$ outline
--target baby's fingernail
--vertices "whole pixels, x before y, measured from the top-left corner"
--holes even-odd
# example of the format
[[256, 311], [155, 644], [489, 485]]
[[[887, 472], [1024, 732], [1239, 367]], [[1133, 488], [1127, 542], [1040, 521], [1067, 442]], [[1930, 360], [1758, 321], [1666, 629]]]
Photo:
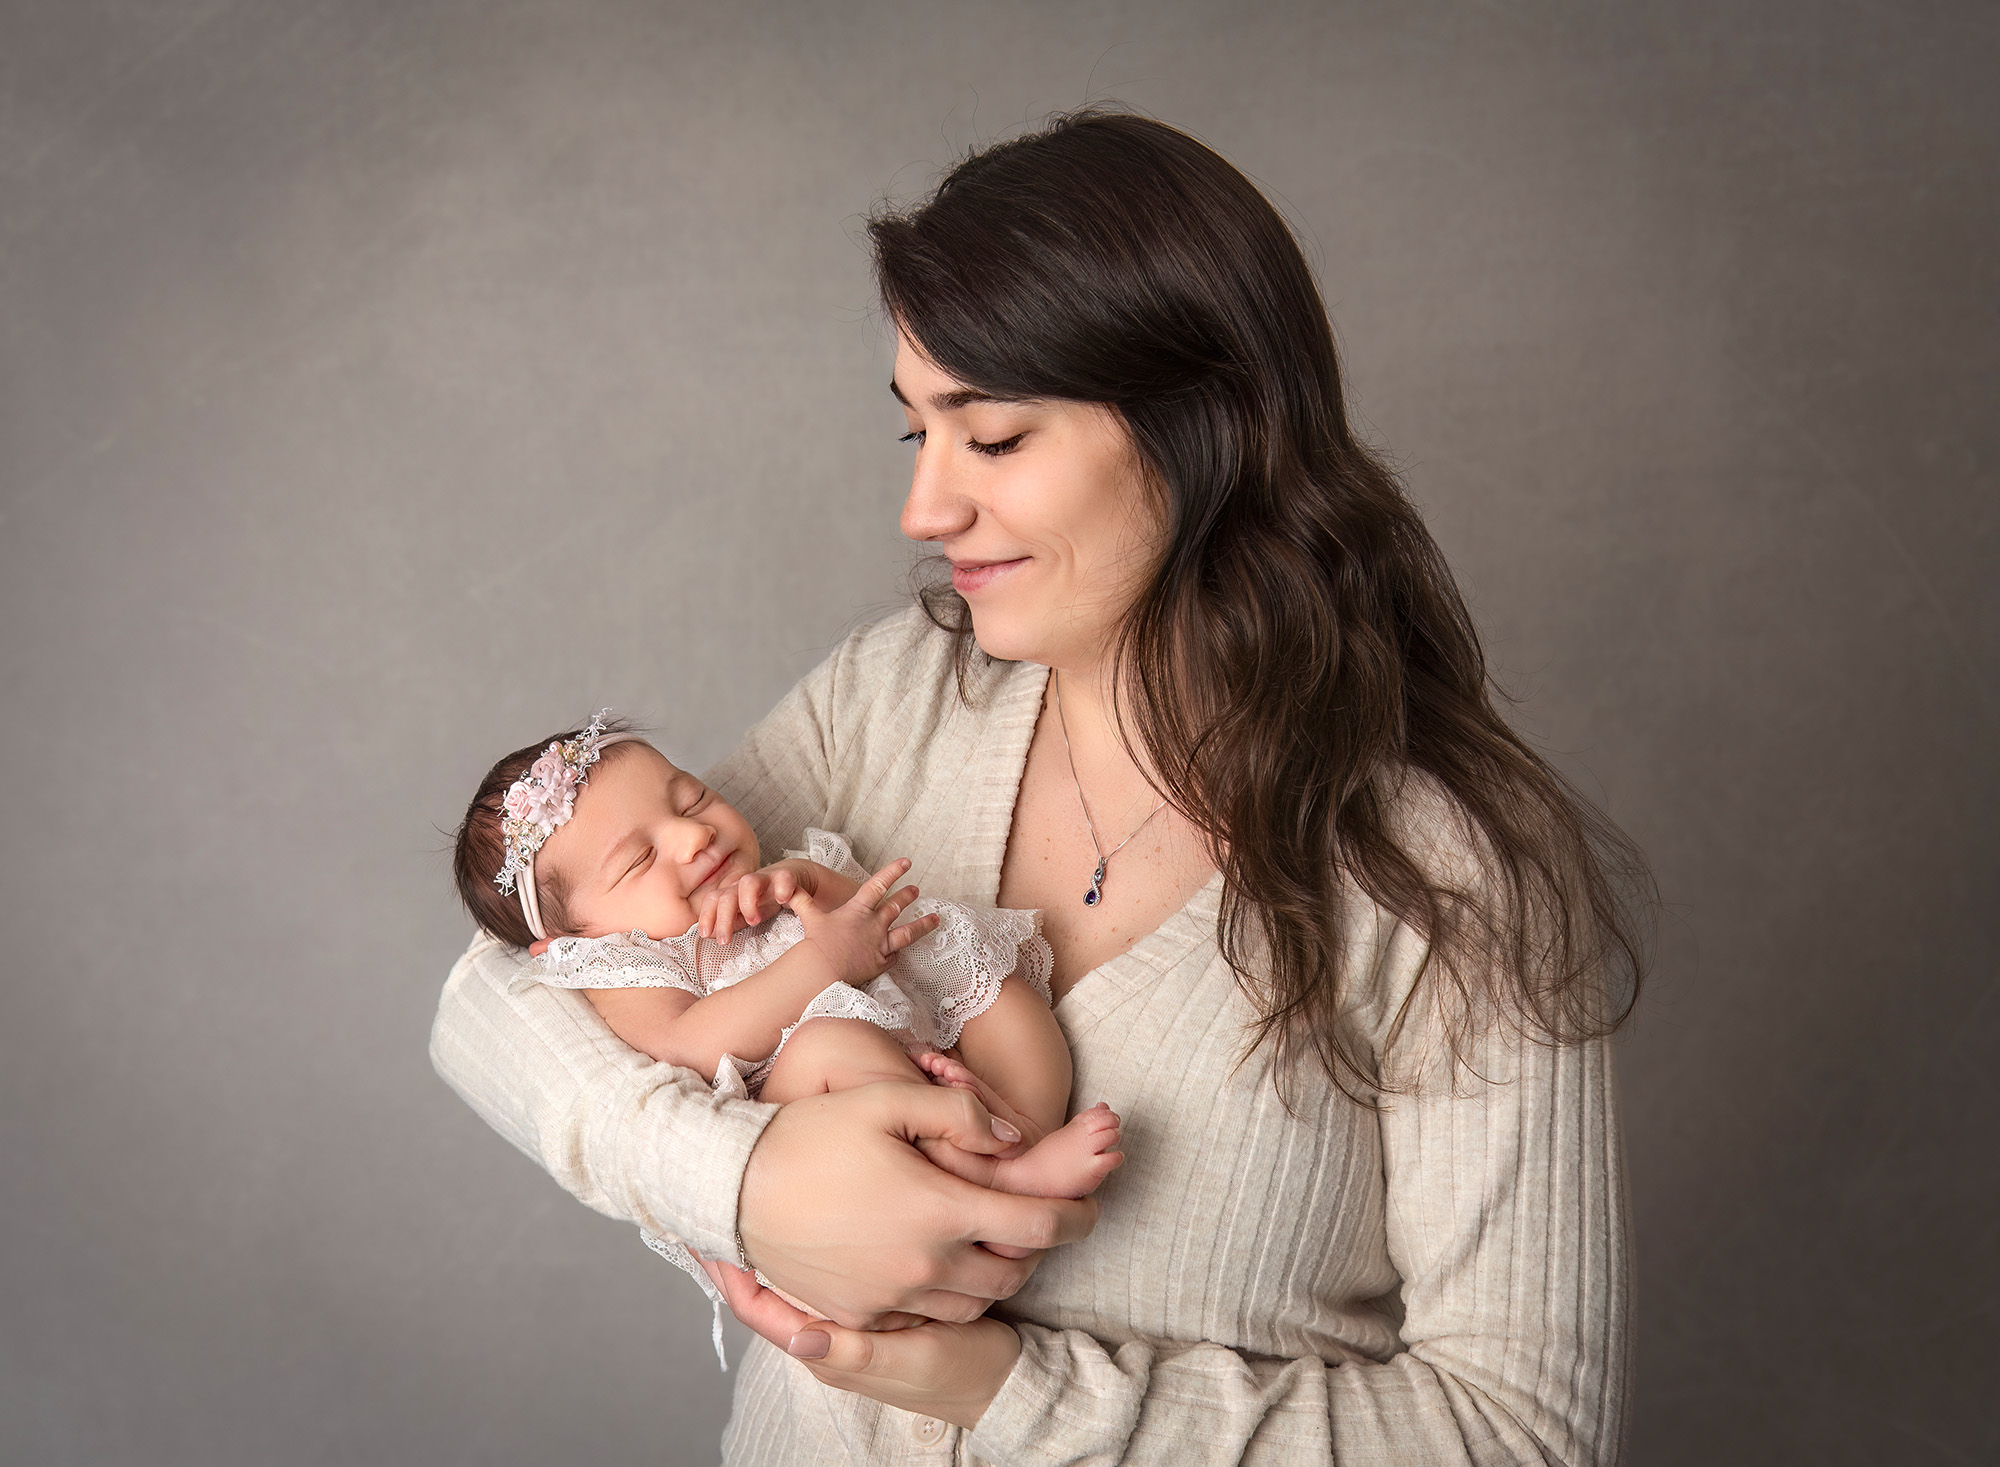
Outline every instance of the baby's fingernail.
[[995, 1138], [1007, 1144], [1018, 1143], [1022, 1138], [1021, 1134], [1018, 1129], [1002, 1119], [994, 1118], [991, 1123], [991, 1130]]
[[805, 1330], [794, 1334], [788, 1343], [787, 1352], [795, 1358], [813, 1360], [825, 1358], [830, 1348], [831, 1340], [829, 1334], [819, 1330]]

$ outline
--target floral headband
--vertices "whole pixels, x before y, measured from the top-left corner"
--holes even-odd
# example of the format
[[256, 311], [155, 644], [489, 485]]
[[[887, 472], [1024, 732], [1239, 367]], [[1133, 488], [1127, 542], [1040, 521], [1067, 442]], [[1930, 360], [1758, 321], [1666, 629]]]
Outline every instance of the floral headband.
[[534, 873], [535, 855], [553, 832], [571, 819], [577, 792], [604, 749], [621, 742], [638, 740], [638, 734], [605, 730], [604, 721], [610, 709], [600, 709], [586, 729], [574, 739], [552, 742], [522, 778], [512, 783], [502, 802], [505, 860], [494, 881], [501, 893], [517, 895], [529, 930], [537, 940], [546, 937], [539, 914]]

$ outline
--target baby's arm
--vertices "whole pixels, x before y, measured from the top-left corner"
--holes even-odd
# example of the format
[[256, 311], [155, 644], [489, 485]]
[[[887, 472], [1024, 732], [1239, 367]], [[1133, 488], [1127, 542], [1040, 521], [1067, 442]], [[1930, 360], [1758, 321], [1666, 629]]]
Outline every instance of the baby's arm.
[[730, 987], [702, 997], [678, 989], [662, 988], [586, 989], [585, 995], [621, 1041], [659, 1061], [693, 1069], [712, 1081], [723, 1055], [757, 1059], [776, 1049], [783, 1028], [794, 1022], [814, 997], [841, 978], [815, 943], [800, 941], [763, 970]]
[[833, 910], [824, 910], [815, 893], [836, 891], [829, 883], [798, 884], [788, 900], [807, 928], [807, 936], [760, 971], [727, 988], [701, 997], [665, 988], [588, 989], [585, 995], [622, 1041], [657, 1060], [693, 1069], [712, 1079], [724, 1054], [754, 1060], [775, 1051], [784, 1029], [795, 1022], [814, 997], [835, 983], [864, 984], [880, 974], [898, 951], [935, 928], [936, 919], [927, 915], [897, 927], [897, 920], [918, 894], [909, 886], [889, 896], [889, 887], [910, 865], [904, 860], [892, 863], [858, 888], [829, 872], [824, 873], [852, 894]]

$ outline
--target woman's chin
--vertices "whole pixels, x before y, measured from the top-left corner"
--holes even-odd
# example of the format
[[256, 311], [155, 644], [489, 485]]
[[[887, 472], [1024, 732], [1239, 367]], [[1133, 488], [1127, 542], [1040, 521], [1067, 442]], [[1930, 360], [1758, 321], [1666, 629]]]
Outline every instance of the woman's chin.
[[973, 606], [972, 611], [973, 637], [980, 650], [997, 661], [1046, 663], [1047, 638], [1029, 618], [1008, 615], [999, 609]]

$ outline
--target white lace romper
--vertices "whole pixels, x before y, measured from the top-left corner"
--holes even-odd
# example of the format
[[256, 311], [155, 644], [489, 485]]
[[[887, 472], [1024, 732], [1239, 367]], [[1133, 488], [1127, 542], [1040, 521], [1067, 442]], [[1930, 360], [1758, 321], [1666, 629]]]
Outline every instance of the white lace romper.
[[[816, 995], [781, 1035], [777, 1049], [757, 1060], [723, 1056], [712, 1084], [717, 1094], [754, 1098], [792, 1033], [807, 1020], [824, 1017], [858, 1018], [898, 1036], [907, 1050], [950, 1049], [967, 1023], [993, 1005], [1007, 976], [1022, 977], [1048, 1002], [1052, 952], [1040, 933], [1040, 912], [979, 907], [924, 897], [907, 909], [903, 921], [933, 913], [940, 920], [936, 930], [905, 948], [884, 973], [862, 988], [837, 982]], [[574, 989], [668, 987], [703, 996], [727, 988], [764, 969], [804, 937], [803, 924], [788, 910], [762, 925], [736, 933], [726, 944], [703, 938], [695, 927], [677, 937], [656, 941], [640, 931], [594, 938], [558, 937], [512, 986], [516, 989], [535, 983]], [[806, 852], [794, 852], [860, 883], [868, 878], [842, 835], [808, 828]], [[721, 1295], [682, 1243], [641, 1231], [646, 1245], [694, 1277], [714, 1306], [713, 1341], [722, 1361]]]

